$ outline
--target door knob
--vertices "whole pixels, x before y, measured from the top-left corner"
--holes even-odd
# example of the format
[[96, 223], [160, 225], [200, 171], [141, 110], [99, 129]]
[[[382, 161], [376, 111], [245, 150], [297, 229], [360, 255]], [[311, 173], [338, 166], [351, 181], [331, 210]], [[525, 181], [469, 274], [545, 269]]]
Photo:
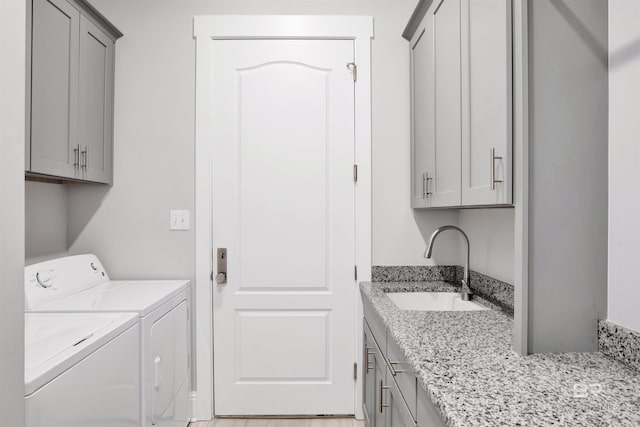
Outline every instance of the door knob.
[[218, 248], [216, 256], [217, 258], [217, 273], [215, 276], [215, 280], [218, 285], [227, 283], [227, 248]]

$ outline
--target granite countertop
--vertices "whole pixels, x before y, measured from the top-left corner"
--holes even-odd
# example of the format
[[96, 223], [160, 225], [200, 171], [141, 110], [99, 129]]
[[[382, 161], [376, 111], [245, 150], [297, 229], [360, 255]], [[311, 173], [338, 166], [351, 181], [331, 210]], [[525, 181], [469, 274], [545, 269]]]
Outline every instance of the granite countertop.
[[385, 291], [447, 291], [457, 289], [446, 282], [375, 282], [360, 284], [363, 297], [370, 301], [416, 374], [419, 383], [426, 391], [449, 426], [598, 426], [640, 427], [640, 373], [599, 353], [587, 353], [537, 354], [524, 357], [516, 354], [512, 349], [513, 319], [499, 310], [458, 312], [432, 312], [402, 311], [385, 295]]

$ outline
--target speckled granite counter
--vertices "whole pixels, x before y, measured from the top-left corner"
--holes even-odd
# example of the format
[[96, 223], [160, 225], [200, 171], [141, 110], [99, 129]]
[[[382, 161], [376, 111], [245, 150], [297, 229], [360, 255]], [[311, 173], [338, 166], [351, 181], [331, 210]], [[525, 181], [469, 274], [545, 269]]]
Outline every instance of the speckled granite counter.
[[455, 289], [445, 282], [376, 282], [360, 284], [362, 296], [370, 302], [386, 326], [390, 337], [396, 341], [416, 374], [419, 383], [427, 392], [449, 426], [590, 426], [640, 427], [640, 373], [597, 353], [538, 354], [522, 357], [511, 350], [513, 319], [498, 311], [448, 312], [401, 311], [384, 295], [384, 291], [445, 291]]

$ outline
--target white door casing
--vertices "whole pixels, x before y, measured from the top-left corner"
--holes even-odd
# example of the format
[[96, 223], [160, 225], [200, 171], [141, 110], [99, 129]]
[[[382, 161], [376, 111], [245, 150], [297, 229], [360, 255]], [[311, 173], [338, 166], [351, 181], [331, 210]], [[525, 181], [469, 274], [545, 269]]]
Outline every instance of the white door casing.
[[344, 326], [352, 324], [355, 253], [354, 181], [352, 172], [354, 151], [353, 77], [346, 64], [353, 62], [353, 40], [215, 40], [212, 44], [213, 70], [213, 200], [216, 207], [213, 217], [213, 238], [217, 246], [227, 248], [227, 283], [215, 286], [213, 297], [214, 311], [214, 399], [216, 415], [287, 415], [350, 414], [354, 411], [353, 391], [354, 333]]
[[[371, 153], [370, 68], [370, 40], [373, 34], [373, 23], [371, 17], [345, 16], [200, 16], [194, 18], [194, 34], [196, 41], [196, 195], [195, 217], [196, 237], [196, 324], [197, 353], [196, 357], [197, 381], [196, 406], [194, 410], [195, 419], [209, 419], [213, 415], [212, 340], [212, 286], [210, 275], [212, 268], [211, 252], [218, 245], [212, 232], [213, 212], [218, 212], [212, 193], [215, 164], [211, 163], [213, 146], [214, 125], [211, 120], [214, 106], [212, 101], [213, 40], [227, 39], [253, 39], [350, 40], [355, 48], [355, 62], [358, 66], [358, 82], [353, 86], [355, 105], [355, 160], [359, 168], [359, 175], [355, 190], [355, 262], [359, 271], [359, 280], [370, 279], [371, 253], [371, 194], [370, 157]], [[353, 353], [355, 362], [361, 336], [361, 324], [362, 310], [359, 291], [353, 282], [350, 287], [352, 307], [350, 324], [346, 327], [353, 332]], [[317, 319], [323, 310], [315, 309], [311, 316], [301, 316], [301, 320], [320, 325]], [[361, 399], [361, 387], [355, 387], [355, 402]], [[355, 411], [357, 417], [362, 418], [361, 409], [356, 404]], [[246, 316], [246, 325], [251, 325], [252, 316]], [[290, 290], [280, 289], [285, 298]], [[317, 293], [328, 293], [320, 289], [315, 289]], [[229, 253], [231, 264], [233, 255]], [[271, 325], [277, 327], [277, 321]], [[289, 314], [296, 314], [294, 309]]]

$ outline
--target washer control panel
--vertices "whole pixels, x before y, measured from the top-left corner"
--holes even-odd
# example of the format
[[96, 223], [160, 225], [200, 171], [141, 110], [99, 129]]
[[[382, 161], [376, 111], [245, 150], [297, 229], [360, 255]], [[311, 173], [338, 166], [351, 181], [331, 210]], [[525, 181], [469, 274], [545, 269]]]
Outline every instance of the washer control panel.
[[75, 293], [109, 281], [106, 271], [96, 256], [88, 254], [61, 258], [36, 264], [25, 267], [25, 285], [26, 309], [36, 309], [41, 306]]
[[48, 288], [52, 286], [53, 282], [53, 276], [51, 275], [51, 271], [41, 271], [36, 273], [36, 280], [38, 284], [44, 288]]

